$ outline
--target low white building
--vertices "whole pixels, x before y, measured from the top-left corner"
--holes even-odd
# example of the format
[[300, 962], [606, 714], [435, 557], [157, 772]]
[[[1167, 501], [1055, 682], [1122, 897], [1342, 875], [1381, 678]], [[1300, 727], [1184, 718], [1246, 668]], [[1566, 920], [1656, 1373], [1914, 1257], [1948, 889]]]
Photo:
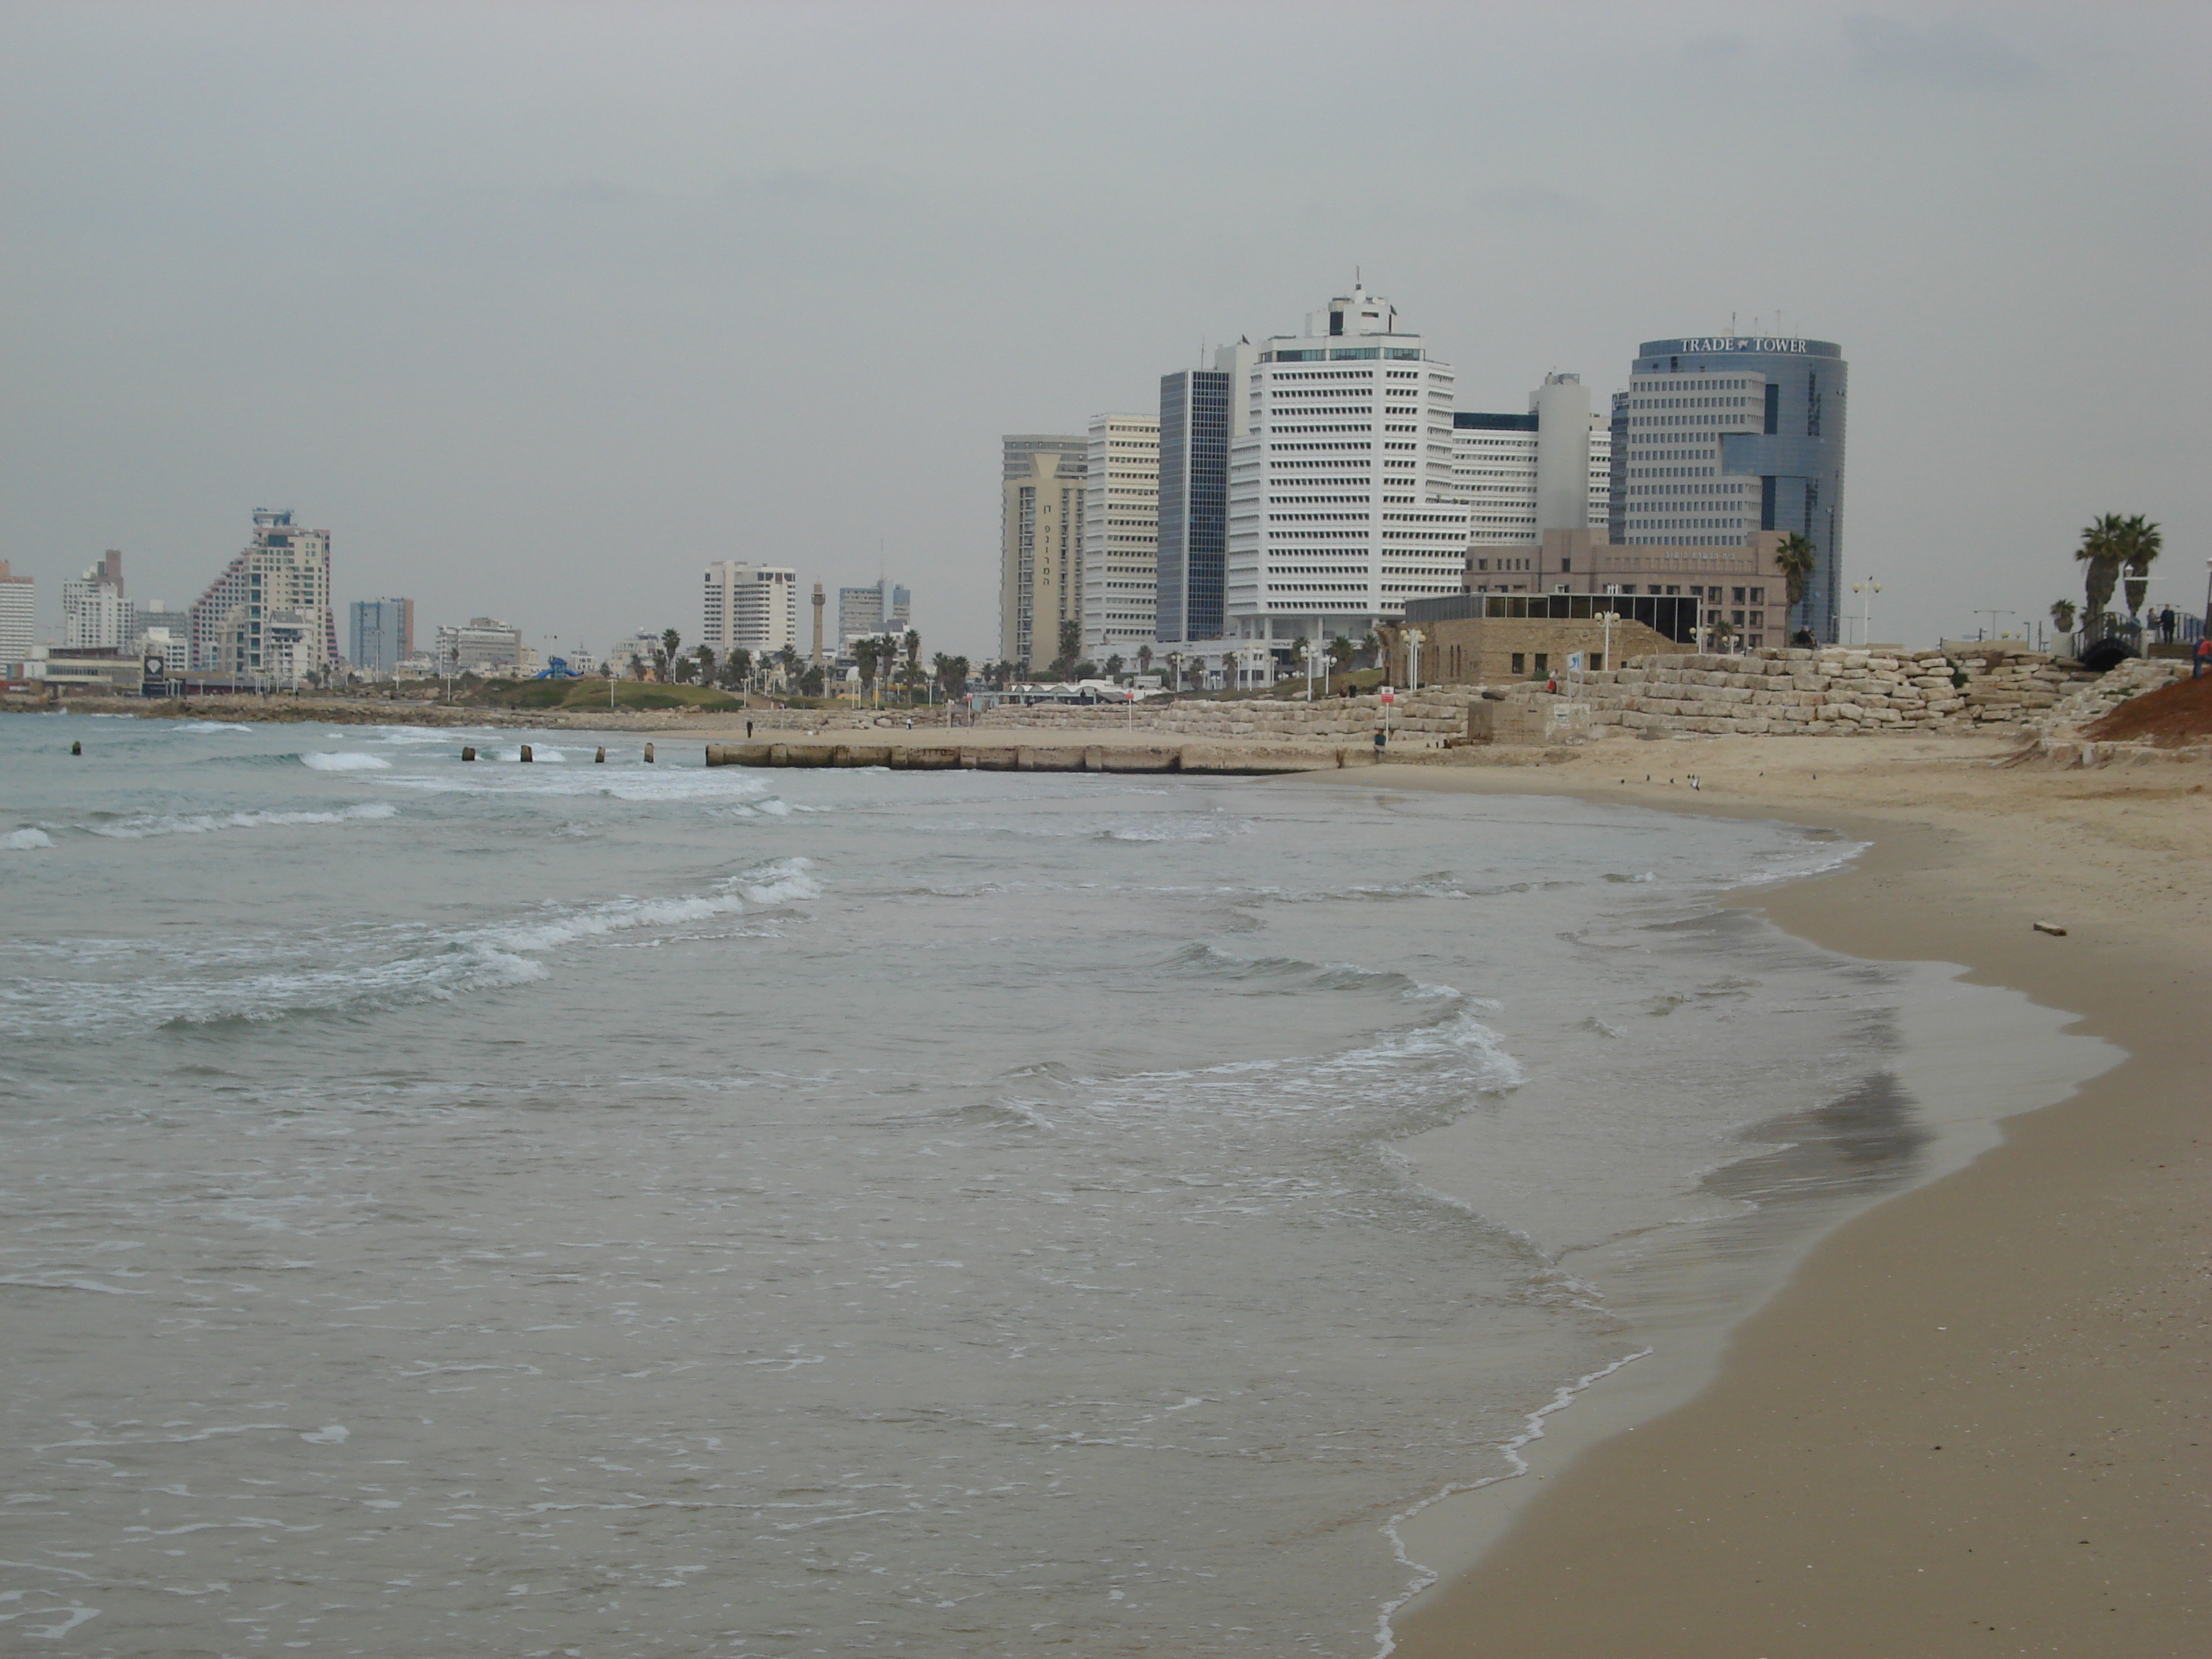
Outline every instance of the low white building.
[[441, 672], [502, 676], [521, 672], [530, 662], [520, 629], [487, 617], [477, 617], [463, 626], [444, 625], [437, 629], [433, 653]]

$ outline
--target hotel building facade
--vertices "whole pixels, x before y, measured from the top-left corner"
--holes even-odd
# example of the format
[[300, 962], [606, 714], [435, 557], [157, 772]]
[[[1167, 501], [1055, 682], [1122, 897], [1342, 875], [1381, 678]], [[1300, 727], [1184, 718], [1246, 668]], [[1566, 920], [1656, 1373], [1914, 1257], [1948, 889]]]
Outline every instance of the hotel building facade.
[[330, 532], [295, 524], [292, 510], [259, 509], [253, 514], [252, 540], [191, 607], [191, 653], [194, 668], [205, 672], [295, 683], [337, 661], [339, 654], [331, 594]]
[[721, 657], [739, 647], [760, 657], [798, 646], [797, 576], [793, 568], [759, 566], [739, 561], [718, 561], [707, 567], [703, 581], [702, 641]]
[[1083, 560], [1088, 436], [1011, 434], [1003, 440], [1000, 617], [1000, 648], [1002, 659], [1033, 674], [1059, 657], [1061, 623], [1080, 623], [1080, 591], [1076, 579]]

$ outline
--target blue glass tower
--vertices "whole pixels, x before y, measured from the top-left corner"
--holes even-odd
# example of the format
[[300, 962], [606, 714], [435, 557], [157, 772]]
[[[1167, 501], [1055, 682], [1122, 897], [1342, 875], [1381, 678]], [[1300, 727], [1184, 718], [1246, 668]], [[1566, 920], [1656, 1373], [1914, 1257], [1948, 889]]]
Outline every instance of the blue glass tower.
[[1816, 563], [1796, 627], [1801, 623], [1826, 642], [1837, 639], [1843, 583], [1842, 546], [1848, 368], [1834, 343], [1790, 337], [1683, 337], [1643, 342], [1620, 412], [1614, 453], [1619, 483], [1613, 512], [1623, 542], [1696, 542], [1696, 531], [1719, 531], [1727, 541], [1758, 528], [1802, 534], [1815, 546]]
[[1192, 369], [1164, 375], [1161, 381], [1156, 638], [1168, 642], [1223, 637], [1226, 546], [1228, 452], [1232, 374], [1227, 371]]

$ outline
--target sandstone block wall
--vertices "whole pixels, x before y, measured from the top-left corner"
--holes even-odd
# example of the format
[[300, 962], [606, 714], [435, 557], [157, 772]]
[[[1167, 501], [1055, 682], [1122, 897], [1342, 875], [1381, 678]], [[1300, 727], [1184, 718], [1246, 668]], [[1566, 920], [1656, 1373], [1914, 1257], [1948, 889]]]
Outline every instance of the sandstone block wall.
[[2045, 710], [2087, 677], [2053, 657], [1993, 647], [1980, 656], [1875, 648], [1768, 649], [1744, 656], [1691, 655], [1641, 659], [1617, 671], [1588, 677], [1592, 726], [1656, 735], [1717, 733], [1845, 735], [1887, 730], [1964, 731], [2018, 722], [2032, 713]]

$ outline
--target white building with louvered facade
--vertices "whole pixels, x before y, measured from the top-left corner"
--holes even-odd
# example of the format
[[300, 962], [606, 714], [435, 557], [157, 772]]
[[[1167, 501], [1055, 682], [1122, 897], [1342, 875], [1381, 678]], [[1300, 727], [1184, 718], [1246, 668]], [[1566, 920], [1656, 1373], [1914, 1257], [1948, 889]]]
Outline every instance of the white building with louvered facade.
[[1271, 337], [1258, 349], [1243, 386], [1231, 388], [1246, 416], [1245, 430], [1230, 443], [1224, 630], [1233, 641], [1261, 645], [1282, 660], [1299, 637], [1318, 646], [1340, 635], [1356, 640], [1376, 623], [1397, 620], [1407, 600], [1459, 592], [1470, 520], [1453, 474], [1454, 371], [1431, 356], [1421, 336], [1401, 331], [1393, 306], [1358, 286], [1308, 318], [1303, 334]]
[[1108, 414], [1094, 416], [1089, 424], [1079, 583], [1083, 653], [1103, 663], [1114, 654], [1129, 658], [1154, 640], [1159, 533], [1160, 421], [1157, 415]]

